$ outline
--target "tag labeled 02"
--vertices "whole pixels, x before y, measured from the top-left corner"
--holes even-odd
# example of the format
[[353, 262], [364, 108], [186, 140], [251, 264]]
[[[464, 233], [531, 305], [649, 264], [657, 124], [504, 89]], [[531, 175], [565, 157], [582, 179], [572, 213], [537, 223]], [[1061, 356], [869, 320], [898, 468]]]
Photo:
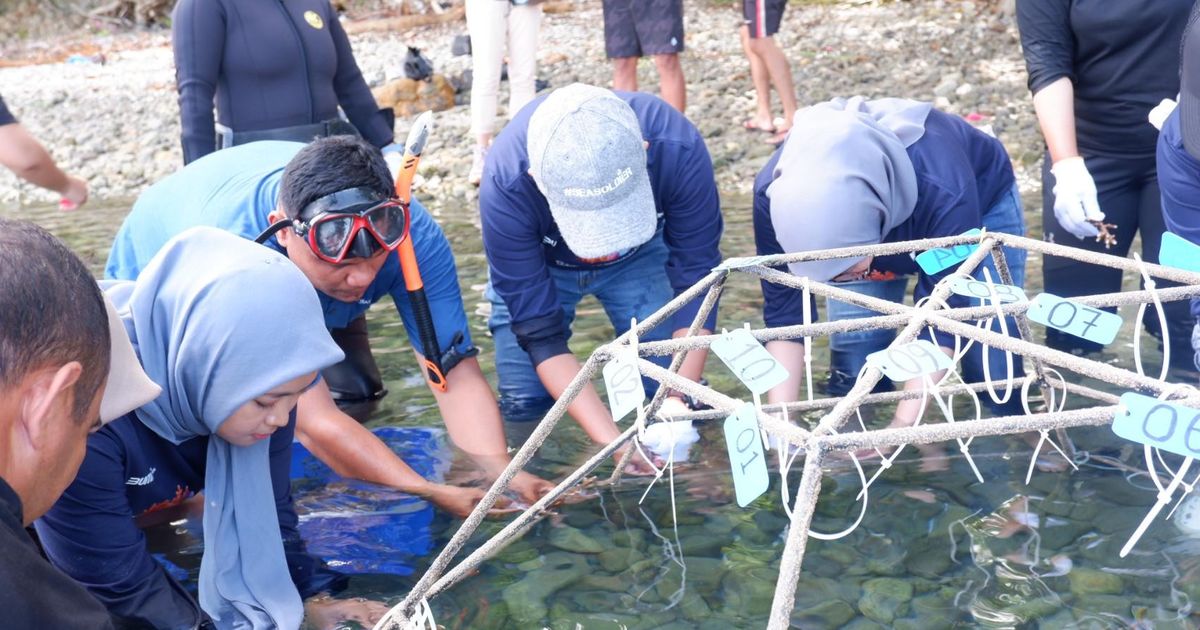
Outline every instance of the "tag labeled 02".
[[927, 374], [951, 368], [953, 364], [950, 358], [931, 342], [924, 340], [918, 340], [899, 346], [890, 348], [867, 355], [866, 359], [867, 363], [879, 369], [892, 381], [903, 382]]
[[740, 406], [733, 415], [727, 417], [723, 426], [735, 489], [736, 499], [740, 507], [745, 507], [768, 490], [769, 484], [769, 476], [758, 425], [755, 407], [751, 402]]
[[1047, 293], [1042, 293], [1035, 297], [1026, 314], [1029, 319], [1043, 325], [1104, 345], [1114, 341], [1120, 329], [1122, 321], [1119, 315], [1084, 305]]
[[1117, 413], [1112, 424], [1113, 432], [1124, 439], [1192, 458], [1200, 458], [1200, 409], [1195, 409], [1130, 392], [1121, 396], [1121, 404], [1129, 411]]
[[[940, 248], [929, 250], [915, 256], [914, 260], [927, 275], [935, 275], [962, 262], [978, 248], [977, 244], [969, 243], [954, 246], [950, 248]], [[980, 229], [972, 229], [961, 234], [965, 236], [969, 235], [976, 236], [981, 234]]]
[[1164, 233], [1162, 237], [1159, 258], [1160, 264], [1188, 271], [1200, 272], [1200, 247], [1173, 233]]
[[636, 410], [646, 397], [643, 384], [637, 364], [637, 355], [632, 352], [624, 351], [618, 351], [614, 357], [602, 368], [602, 373], [611, 413], [614, 421], [618, 421], [631, 411]]
[[786, 380], [790, 374], [744, 327], [731, 331], [727, 331], [711, 344], [711, 348], [743, 384], [747, 386], [753, 394], [761, 395]]
[[971, 298], [978, 298], [990, 304], [994, 296], [1003, 304], [1021, 302], [1028, 299], [1023, 290], [1019, 287], [1012, 285], [989, 283], [983, 281], [961, 277], [955, 277], [950, 284], [951, 291], [955, 294]]

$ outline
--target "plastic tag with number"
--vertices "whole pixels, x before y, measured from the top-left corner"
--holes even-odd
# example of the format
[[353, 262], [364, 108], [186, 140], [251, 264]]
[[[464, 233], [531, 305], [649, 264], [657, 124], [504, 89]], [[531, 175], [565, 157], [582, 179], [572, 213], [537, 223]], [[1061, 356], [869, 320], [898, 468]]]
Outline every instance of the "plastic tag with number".
[[867, 355], [867, 363], [881, 370], [886, 377], [896, 382], [903, 382], [927, 374], [951, 368], [953, 364], [952, 360], [937, 346], [927, 340], [918, 340], [899, 346], [890, 348]]
[[744, 327], [731, 331], [727, 331], [711, 344], [711, 349], [724, 362], [740, 381], [748, 387], [752, 393], [760, 395], [786, 380], [790, 374]]
[[608, 397], [610, 408], [614, 421], [618, 421], [630, 412], [638, 408], [645, 398], [645, 392], [637, 361], [637, 353], [626, 350], [618, 350], [613, 358], [602, 369], [603, 378]]
[[989, 283], [983, 281], [959, 276], [952, 279], [950, 285], [951, 291], [956, 294], [967, 297], [980, 299], [990, 304], [994, 295], [1003, 304], [1020, 302], [1028, 299], [1023, 290], [1019, 287], [1012, 285]]
[[1188, 457], [1200, 457], [1200, 409], [1191, 408], [1135, 393], [1129, 392], [1121, 396], [1121, 404], [1127, 410], [1117, 413], [1112, 424], [1112, 432], [1125, 439]]
[[[954, 246], [950, 248], [940, 248], [929, 250], [915, 256], [914, 260], [927, 275], [936, 275], [942, 271], [960, 263], [968, 257], [978, 248], [977, 244], [969, 243]], [[961, 234], [965, 236], [970, 235], [977, 236], [983, 233], [978, 229], [972, 229]]]
[[724, 423], [724, 431], [735, 489], [736, 498], [739, 506], [745, 507], [765, 492], [769, 486], [769, 476], [762, 444], [754, 405], [750, 403], [742, 404]]
[[1114, 342], [1123, 321], [1119, 315], [1091, 307], [1047, 293], [1042, 293], [1035, 297], [1026, 314], [1029, 319], [1043, 325], [1104, 345]]
[[713, 271], [726, 270], [733, 270], [761, 264], [766, 259], [770, 256], [755, 256], [753, 257], [735, 257], [727, 259], [718, 266], [713, 268]]
[[1173, 233], [1165, 233], [1162, 235], [1159, 259], [1160, 264], [1188, 271], [1200, 272], [1200, 247]]

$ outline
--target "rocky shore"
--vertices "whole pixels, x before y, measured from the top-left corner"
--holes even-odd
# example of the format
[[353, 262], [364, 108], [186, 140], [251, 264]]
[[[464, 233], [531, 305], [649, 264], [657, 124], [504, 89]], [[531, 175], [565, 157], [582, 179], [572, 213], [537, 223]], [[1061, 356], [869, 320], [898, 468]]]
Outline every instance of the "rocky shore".
[[[840, 95], [901, 96], [936, 101], [939, 107], [992, 127], [1008, 148], [1025, 192], [1035, 190], [1041, 143], [1031, 105], [1014, 20], [992, 2], [929, 0], [884, 3], [858, 0], [791, 4], [778, 37], [791, 59], [802, 105]], [[87, 178], [97, 199], [128, 199], [181, 166], [178, 113], [169, 32], [116, 35], [97, 42], [100, 49], [110, 48], [103, 65], [92, 61], [0, 68], [0, 92], [23, 123], [46, 144], [65, 169]], [[705, 135], [723, 192], [734, 195], [748, 193], [754, 176], [772, 151], [759, 135], [742, 130], [740, 122], [753, 111], [754, 96], [736, 32], [741, 12], [735, 3], [700, 0], [686, 3], [687, 51], [682, 58], [688, 82], [688, 114]], [[600, 0], [582, 0], [565, 13], [546, 14], [541, 33], [539, 76], [555, 88], [576, 81], [607, 85], [612, 75], [603, 53]], [[420, 169], [418, 192], [434, 210], [476, 201], [477, 191], [465, 181], [470, 162], [469, 91], [462, 92], [457, 107], [437, 114], [434, 134]], [[366, 33], [351, 37], [358, 62], [372, 87], [398, 76], [407, 46], [420, 47], [438, 71], [453, 80], [470, 68], [469, 57], [450, 54], [452, 36], [466, 31], [463, 21], [392, 33]], [[0, 176], [0, 202], [6, 206], [54, 201], [53, 197], [3, 172]], [[651, 62], [641, 66], [642, 85], [653, 90], [658, 82]], [[402, 138], [409, 121], [397, 121], [397, 134]], [[507, 89], [502, 86], [501, 111], [503, 116]]]

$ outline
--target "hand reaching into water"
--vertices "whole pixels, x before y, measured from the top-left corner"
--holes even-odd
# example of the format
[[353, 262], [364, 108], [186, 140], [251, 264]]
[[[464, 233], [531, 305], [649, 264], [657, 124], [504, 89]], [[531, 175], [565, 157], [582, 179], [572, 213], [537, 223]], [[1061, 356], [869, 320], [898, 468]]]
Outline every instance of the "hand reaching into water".
[[322, 630], [332, 630], [341, 626], [343, 622], [352, 621], [367, 627], [372, 627], [390, 608], [383, 603], [362, 598], [342, 599], [335, 599], [325, 595], [318, 595], [305, 602], [305, 626]]
[[[469, 487], [459, 487], [440, 484], [430, 484], [429, 489], [420, 495], [431, 502], [441, 510], [451, 514], [458, 518], [465, 518], [476, 506], [486, 493], [481, 489]], [[513, 512], [515, 508], [510, 507], [510, 502], [502, 497], [489, 512], [487, 516], [497, 516]]]

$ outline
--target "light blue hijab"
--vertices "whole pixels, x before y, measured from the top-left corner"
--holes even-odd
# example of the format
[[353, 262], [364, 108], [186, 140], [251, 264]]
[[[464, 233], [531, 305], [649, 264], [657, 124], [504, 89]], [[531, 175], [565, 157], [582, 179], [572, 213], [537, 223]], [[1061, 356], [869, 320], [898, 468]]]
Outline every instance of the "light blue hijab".
[[166, 244], [135, 280], [105, 283], [105, 290], [116, 306], [148, 376], [164, 389], [158, 398], [135, 411], [140, 422], [175, 445], [199, 436], [209, 436], [205, 478], [204, 549], [199, 578], [200, 604], [221, 628], [298, 628], [303, 618], [303, 604], [289, 573], [280, 534], [270, 472], [268, 439], [249, 446], [234, 446], [216, 435], [217, 428], [240, 406], [286, 382], [340, 361], [344, 355], [327, 333], [316, 291], [302, 273], [285, 257], [261, 245], [214, 228], [198, 227], [181, 233]]
[[[781, 247], [789, 253], [877, 244], [894, 228], [910, 217], [918, 199], [915, 169], [905, 150], [924, 136], [926, 119], [933, 106], [927, 103], [895, 98], [871, 100], [855, 97], [848, 99], [837, 98], [796, 112], [790, 133], [774, 168], [774, 180], [767, 189], [772, 224]], [[789, 263], [790, 272], [824, 283], [854, 265], [861, 257]]]

